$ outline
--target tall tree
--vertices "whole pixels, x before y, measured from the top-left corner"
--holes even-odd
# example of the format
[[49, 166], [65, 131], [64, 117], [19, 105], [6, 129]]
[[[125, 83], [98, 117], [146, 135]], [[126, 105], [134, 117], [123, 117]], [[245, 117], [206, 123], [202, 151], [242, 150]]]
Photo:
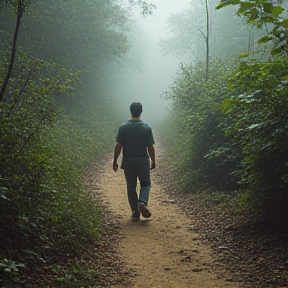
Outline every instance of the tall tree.
[[208, 80], [209, 68], [210, 46], [209, 47], [210, 35], [210, 19], [209, 0], [206, 0], [205, 4], [206, 12], [206, 35], [204, 36], [206, 44], [206, 69], [205, 78], [206, 82]]
[[6, 89], [11, 75], [15, 60], [16, 52], [16, 48], [21, 20], [25, 9], [28, 3], [28, 1], [22, 0], [18, 0], [17, 2], [16, 0], [17, 10], [17, 14], [15, 28], [13, 38], [11, 53], [10, 59], [5, 78], [4, 78], [0, 91], [0, 101], [3, 100], [5, 92]]

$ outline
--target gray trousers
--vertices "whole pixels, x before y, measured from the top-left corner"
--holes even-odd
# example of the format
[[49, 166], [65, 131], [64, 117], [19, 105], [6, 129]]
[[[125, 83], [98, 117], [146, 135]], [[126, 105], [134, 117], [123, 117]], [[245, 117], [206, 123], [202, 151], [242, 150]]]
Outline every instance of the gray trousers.
[[[147, 205], [149, 198], [150, 189], [151, 185], [150, 174], [150, 163], [148, 158], [144, 157], [139, 157], [135, 158], [123, 158], [121, 168], [124, 169], [124, 173], [126, 181], [127, 189], [127, 194], [129, 203], [132, 211], [137, 213], [139, 210], [139, 205], [143, 203]], [[137, 179], [140, 183], [140, 187], [139, 198], [136, 189], [137, 188]]]

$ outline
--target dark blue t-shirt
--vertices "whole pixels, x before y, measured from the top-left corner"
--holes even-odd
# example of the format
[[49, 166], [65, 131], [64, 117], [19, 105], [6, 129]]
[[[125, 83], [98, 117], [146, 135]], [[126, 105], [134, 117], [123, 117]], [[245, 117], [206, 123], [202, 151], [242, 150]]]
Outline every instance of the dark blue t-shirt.
[[123, 148], [123, 158], [138, 157], [148, 157], [147, 151], [147, 147], [152, 146], [156, 143], [155, 142], [152, 131], [151, 127], [147, 124], [140, 120], [130, 120], [120, 125], [116, 139], [117, 142], [120, 142]]

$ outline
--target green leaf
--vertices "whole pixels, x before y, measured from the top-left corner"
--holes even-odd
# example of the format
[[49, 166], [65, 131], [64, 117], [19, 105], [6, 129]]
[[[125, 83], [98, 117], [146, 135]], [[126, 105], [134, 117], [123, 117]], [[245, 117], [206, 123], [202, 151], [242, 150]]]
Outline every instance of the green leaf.
[[271, 51], [271, 55], [273, 55], [273, 56], [282, 52], [282, 48], [280, 47], [276, 47], [278, 48], [273, 48]]
[[263, 123], [256, 123], [258, 124], [253, 124], [248, 127], [247, 129], [251, 130], [259, 127], [262, 126]]
[[26, 222], [29, 222], [29, 218], [24, 215], [23, 217], [22, 215], [22, 220]]
[[231, 108], [233, 102], [234, 104], [235, 100], [233, 99], [228, 99], [222, 102], [222, 108], [225, 112], [226, 109], [226, 111], [230, 108]]
[[275, 144], [275, 142], [268, 142], [268, 143], [264, 145], [261, 149], [262, 150], [263, 150]]
[[256, 42], [259, 44], [265, 43], [273, 39], [271, 36], [265, 36], [261, 38]]
[[271, 12], [270, 12], [274, 17], [278, 17], [285, 9], [280, 6], [273, 6], [271, 3], [272, 8], [271, 6]]
[[9, 200], [6, 196], [2, 195], [0, 195], [1, 198], [5, 200]]
[[215, 9], [217, 10], [230, 5], [235, 5], [240, 4], [241, 1], [239, 0], [222, 0], [216, 7]]
[[246, 11], [252, 9], [250, 8], [254, 8], [255, 4], [253, 3], [245, 2], [241, 2], [240, 7], [237, 12], [237, 14], [245, 14]]
[[281, 23], [280, 27], [281, 26], [287, 28], [288, 28], [288, 19], [284, 19]]
[[240, 58], [245, 58], [249, 56], [250, 55], [252, 54], [249, 52], [244, 52], [246, 53], [242, 53], [240, 56]]
[[62, 282], [66, 280], [66, 279], [62, 277], [59, 277], [55, 279], [58, 280], [56, 281]]

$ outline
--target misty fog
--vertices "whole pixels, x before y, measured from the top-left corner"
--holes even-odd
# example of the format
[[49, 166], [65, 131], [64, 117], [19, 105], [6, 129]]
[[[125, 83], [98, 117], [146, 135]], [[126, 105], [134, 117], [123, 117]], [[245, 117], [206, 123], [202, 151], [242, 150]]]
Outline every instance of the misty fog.
[[[225, 280], [222, 287], [239, 282], [264, 287], [275, 285], [288, 288], [287, 272], [288, 190], [288, 36], [287, 1], [181, 0], [52, 0], [0, 0], [0, 222], [0, 280], [0, 287], [108, 287], [121, 284], [138, 285], [140, 278], [153, 284], [161, 280], [161, 287], [182, 287], [182, 279], [186, 287], [216, 287], [204, 284], [208, 277]], [[114, 144], [119, 126], [131, 117], [129, 107], [135, 101], [143, 103], [142, 119], [152, 127], [156, 140], [156, 152], [149, 146], [153, 144], [151, 137], [147, 142], [152, 172], [151, 208], [155, 221], [140, 219], [135, 212], [137, 222], [130, 222], [131, 210], [137, 212], [137, 202], [133, 208], [123, 205], [127, 197], [122, 170], [117, 172], [122, 143]], [[150, 245], [136, 254], [139, 236]], [[146, 177], [139, 185], [145, 188], [151, 184]], [[189, 222], [178, 228], [181, 215]], [[142, 152], [131, 162], [141, 164]], [[198, 255], [199, 244], [203, 248], [207, 246], [207, 252]], [[144, 271], [145, 264], [152, 272]], [[151, 263], [142, 262], [153, 257]], [[165, 245], [157, 240], [166, 239]], [[197, 277], [201, 286], [194, 283]], [[172, 260], [167, 264], [166, 255]]]
[[153, 14], [144, 18], [137, 15], [137, 22], [145, 36], [143, 45], [145, 45], [144, 54], [139, 61], [142, 61], [141, 71], [133, 69], [121, 71], [116, 86], [116, 98], [120, 99], [121, 109], [127, 112], [127, 117], [130, 117], [129, 108], [130, 104], [135, 101], [143, 103], [143, 110], [142, 119], [149, 123], [162, 120], [169, 107], [169, 102], [162, 97], [167, 88], [173, 83], [173, 78], [180, 64], [180, 60], [171, 55], [163, 55], [158, 44], [160, 38], [166, 37], [168, 32], [166, 28], [169, 15], [185, 9], [189, 6], [189, 0], [183, 0], [179, 1], [171, 0], [156, 0], [151, 2], [157, 6]]

